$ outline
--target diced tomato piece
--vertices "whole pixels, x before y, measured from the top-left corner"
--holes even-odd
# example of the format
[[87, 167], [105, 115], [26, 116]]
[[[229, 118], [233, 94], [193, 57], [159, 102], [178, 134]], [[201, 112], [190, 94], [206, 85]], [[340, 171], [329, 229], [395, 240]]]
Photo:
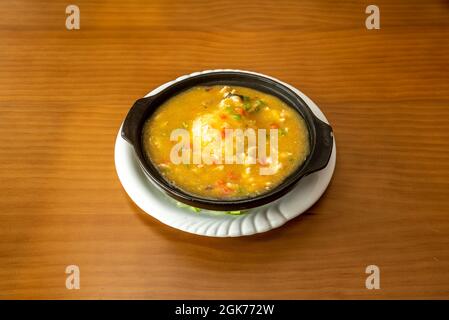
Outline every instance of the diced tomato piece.
[[227, 115], [225, 114], [221, 114], [219, 115], [220, 119], [224, 120], [227, 119]]
[[271, 129], [278, 129], [279, 127], [279, 125], [275, 123], [272, 123], [270, 126]]
[[245, 114], [245, 110], [243, 108], [237, 107], [233, 110], [238, 114], [240, 115], [244, 115]]
[[233, 172], [234, 171], [230, 171], [227, 173], [227, 177], [230, 178], [228, 179], [234, 181], [238, 179], [238, 175]]
[[233, 190], [225, 186], [224, 187], [223, 185], [222, 190], [224, 194], [228, 194], [232, 192]]

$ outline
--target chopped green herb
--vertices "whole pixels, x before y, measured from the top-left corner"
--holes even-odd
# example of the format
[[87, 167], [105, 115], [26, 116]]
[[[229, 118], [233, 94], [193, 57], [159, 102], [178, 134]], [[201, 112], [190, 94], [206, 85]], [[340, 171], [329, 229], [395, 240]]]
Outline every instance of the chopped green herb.
[[230, 211], [226, 212], [227, 214], [234, 215], [240, 215], [245, 213], [245, 211], [238, 210], [236, 211]]
[[252, 112], [258, 112], [262, 106], [266, 105], [266, 104], [263, 100], [259, 99], [256, 100], [252, 103], [250, 103], [249, 97], [247, 101], [244, 101], [244, 107], [245, 111]]
[[258, 108], [265, 106], [266, 104], [266, 102], [260, 99], [257, 99], [254, 104], [255, 107], [260, 107]]
[[240, 121], [241, 120], [241, 116], [239, 114], [235, 114], [232, 116], [235, 120]]
[[287, 135], [287, 131], [288, 132], [285, 128], [280, 128], [279, 131], [280, 135], [283, 136]]
[[198, 208], [190, 206], [189, 209], [195, 212], [200, 212], [201, 210], [202, 209]]
[[187, 207], [189, 206], [183, 203], [178, 201], [177, 203], [176, 201], [176, 205], [181, 208], [186, 207]]
[[195, 212], [200, 212], [201, 210], [202, 209], [191, 206], [185, 204], [180, 202], [176, 202], [176, 205], [181, 208], [186, 208], [191, 210]]

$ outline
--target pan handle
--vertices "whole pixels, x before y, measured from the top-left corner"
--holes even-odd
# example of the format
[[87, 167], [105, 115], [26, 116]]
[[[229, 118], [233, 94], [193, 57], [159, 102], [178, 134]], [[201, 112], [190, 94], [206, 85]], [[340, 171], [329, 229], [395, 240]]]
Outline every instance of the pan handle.
[[145, 112], [148, 108], [153, 100], [153, 97], [142, 98], [137, 100], [131, 108], [128, 113], [123, 124], [121, 135], [124, 139], [132, 145], [135, 146], [135, 143], [138, 143], [140, 136], [140, 124]]
[[322, 169], [326, 167], [329, 161], [330, 157], [332, 153], [333, 145], [333, 130], [331, 126], [314, 116], [314, 121], [316, 132], [316, 140], [315, 147], [311, 156], [311, 159], [307, 168], [306, 175]]

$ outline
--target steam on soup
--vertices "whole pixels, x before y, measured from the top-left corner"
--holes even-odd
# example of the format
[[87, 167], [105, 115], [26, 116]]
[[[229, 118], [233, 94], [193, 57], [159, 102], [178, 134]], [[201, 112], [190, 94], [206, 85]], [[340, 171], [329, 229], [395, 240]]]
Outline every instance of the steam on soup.
[[[203, 86], [193, 87], [173, 97], [160, 106], [144, 125], [143, 136], [143, 144], [147, 156], [167, 181], [188, 193], [202, 197], [216, 199], [236, 199], [253, 197], [267, 192], [277, 186], [304, 162], [309, 153], [309, 138], [306, 123], [300, 115], [277, 97], [246, 87], [216, 85], [207, 87]], [[175, 132], [187, 133], [187, 136], [176, 136]], [[243, 132], [243, 139], [235, 138]], [[254, 146], [254, 136], [258, 142]]]

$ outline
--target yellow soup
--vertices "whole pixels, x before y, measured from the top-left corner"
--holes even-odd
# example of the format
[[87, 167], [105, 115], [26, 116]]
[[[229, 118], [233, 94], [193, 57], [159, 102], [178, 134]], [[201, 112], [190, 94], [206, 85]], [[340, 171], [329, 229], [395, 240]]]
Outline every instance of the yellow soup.
[[[175, 96], [160, 106], [144, 125], [143, 142], [147, 156], [169, 182], [188, 193], [205, 198], [218, 199], [235, 199], [248, 198], [265, 193], [277, 186], [303, 163], [309, 153], [309, 137], [305, 121], [297, 112], [278, 98], [256, 90], [244, 87], [215, 85], [194, 87]], [[181, 132], [189, 134], [187, 142], [175, 134]], [[238, 140], [234, 134], [239, 131], [245, 133], [242, 140]], [[250, 143], [250, 133], [255, 133], [256, 145]], [[243, 149], [238, 147], [238, 141], [242, 142]], [[205, 154], [212, 156], [205, 161]]]

